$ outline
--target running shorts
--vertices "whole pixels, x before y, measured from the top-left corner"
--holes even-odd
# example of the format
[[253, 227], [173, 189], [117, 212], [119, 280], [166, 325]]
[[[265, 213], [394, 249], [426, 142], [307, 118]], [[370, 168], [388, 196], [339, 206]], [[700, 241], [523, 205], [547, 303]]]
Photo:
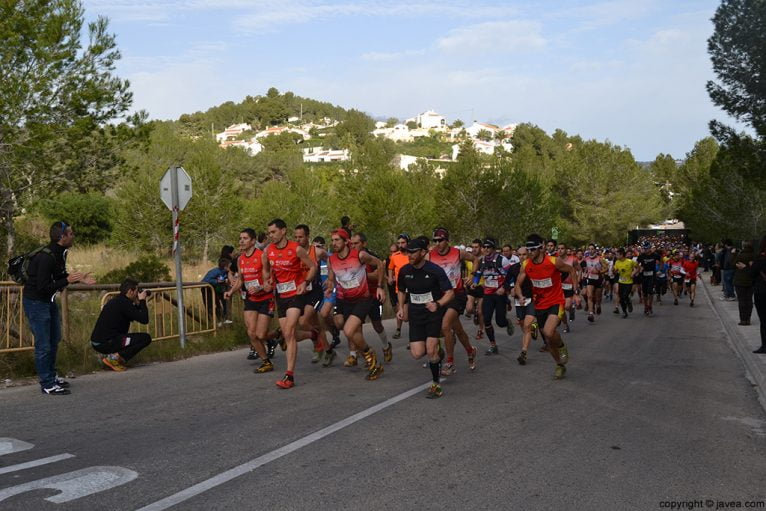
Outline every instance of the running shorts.
[[374, 306], [373, 301], [370, 297], [356, 301], [336, 300], [335, 309], [335, 315], [342, 315], [345, 321], [352, 315], [358, 317], [363, 322], [370, 312], [370, 309]]
[[603, 278], [600, 277], [596, 279], [590, 278], [587, 279], [587, 285], [592, 286], [596, 288], [602, 288], [603, 286]]
[[275, 299], [271, 298], [266, 300], [258, 301], [244, 300], [244, 311], [253, 311], [259, 314], [264, 314], [273, 317], [275, 307], [274, 300]]
[[484, 291], [483, 286], [476, 286], [475, 288], [471, 289], [472, 288], [467, 288], [467, 294], [474, 297], [479, 299], [484, 297]]
[[300, 295], [296, 295], [288, 298], [282, 298], [278, 296], [276, 299], [276, 305], [278, 318], [285, 318], [287, 310], [293, 308], [299, 309], [302, 316], [304, 308], [306, 302], [304, 296]]
[[371, 321], [377, 322], [382, 320], [382, 311], [383, 305], [376, 299], [372, 297], [370, 309], [368, 314]]
[[409, 342], [424, 342], [428, 338], [439, 338], [442, 334], [442, 321], [444, 309], [440, 308], [435, 312], [430, 312], [426, 310], [417, 311], [409, 310]]
[[526, 306], [522, 306], [518, 305], [515, 306], [515, 310], [517, 317], [519, 321], [523, 322], [526, 316], [535, 316], [535, 310], [534, 305], [531, 300]]
[[535, 315], [537, 319], [538, 324], [541, 329], [543, 328], [549, 316], [554, 315], [558, 317], [562, 322], [565, 317], [565, 311], [564, 304], [558, 304], [546, 309], [540, 310], [535, 309]]
[[457, 311], [459, 315], [462, 315], [465, 311], [467, 304], [467, 295], [464, 291], [459, 293], [456, 293], [454, 298], [447, 304], [446, 308], [453, 309]]

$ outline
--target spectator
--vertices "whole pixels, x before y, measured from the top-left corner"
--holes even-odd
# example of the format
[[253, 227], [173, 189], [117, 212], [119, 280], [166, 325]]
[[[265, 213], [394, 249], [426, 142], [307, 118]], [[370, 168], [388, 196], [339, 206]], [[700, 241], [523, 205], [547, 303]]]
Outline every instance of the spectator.
[[711, 284], [715, 286], [721, 284], [721, 272], [723, 256], [724, 252], [722, 243], [717, 243], [713, 255], [713, 262], [711, 267], [712, 269]]
[[739, 325], [744, 326], [750, 325], [750, 321], [753, 305], [753, 284], [752, 279], [749, 273], [750, 265], [754, 259], [753, 245], [753, 241], [742, 241], [742, 251], [736, 255], [734, 260], [735, 268], [735, 273], [733, 282], [739, 307], [740, 320]]
[[754, 294], [754, 301], [756, 310], [759, 317], [760, 324], [761, 346], [753, 353], [766, 354], [766, 235], [761, 238], [758, 253], [750, 268], [750, 274], [752, 279]]
[[210, 284], [213, 289], [206, 287], [202, 287], [203, 302], [208, 313], [208, 317], [212, 317], [212, 306], [215, 305], [216, 315], [219, 321], [218, 326], [222, 326], [224, 323], [231, 324], [232, 322], [229, 318], [229, 301], [224, 298], [224, 294], [229, 288], [229, 273], [232, 261], [225, 257], [221, 257], [218, 262], [218, 266], [208, 271], [201, 281]]
[[126, 370], [126, 363], [152, 342], [151, 336], [147, 333], [129, 333], [130, 323], [136, 321], [142, 324], [148, 324], [149, 318], [146, 300], [150, 293], [145, 290], [139, 291], [137, 281], [129, 278], [124, 280], [120, 287], [120, 294], [111, 300], [103, 307], [94, 327], [91, 337], [91, 345], [98, 352], [106, 355], [102, 360], [103, 365], [113, 370], [120, 372]]
[[721, 262], [723, 289], [724, 293], [723, 300], [732, 301], [736, 300], [733, 281], [735, 268], [734, 263], [734, 258], [736, 254], [736, 250], [733, 245], [732, 241], [727, 239], [724, 242], [723, 256]]
[[34, 256], [29, 263], [27, 280], [23, 290], [23, 308], [34, 338], [35, 357], [35, 365], [38, 375], [42, 393], [50, 395], [65, 395], [70, 394], [68, 382], [57, 376], [56, 365], [57, 350], [61, 337], [61, 315], [54, 296], [70, 284], [80, 282], [93, 285], [96, 281], [87, 273], [78, 272], [68, 273], [66, 269], [66, 261], [68, 250], [73, 244], [75, 234], [70, 225], [62, 221], [53, 224], [49, 231], [50, 243]]

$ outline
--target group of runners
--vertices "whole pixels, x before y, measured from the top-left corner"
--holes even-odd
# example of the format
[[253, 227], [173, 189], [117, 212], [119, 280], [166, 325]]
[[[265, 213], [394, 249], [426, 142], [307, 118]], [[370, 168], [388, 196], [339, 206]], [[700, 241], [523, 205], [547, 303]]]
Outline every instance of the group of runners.
[[[453, 245], [447, 228], [435, 227], [431, 237], [400, 235], [385, 261], [369, 250], [366, 236], [345, 226], [334, 230], [327, 241], [321, 235], [311, 239], [308, 225], [297, 225], [290, 240], [286, 223], [276, 218], [267, 225], [267, 243], [260, 249], [254, 229], [244, 229], [239, 236], [240, 254], [232, 268], [232, 286], [225, 294], [226, 299], [240, 293], [244, 302], [244, 319], [251, 347], [248, 358], [261, 361], [255, 373], [273, 372], [273, 359], [278, 345], [286, 352], [286, 371], [276, 385], [284, 390], [294, 387], [298, 341], [311, 340], [313, 344], [312, 362], [331, 367], [343, 333], [348, 343], [349, 354], [342, 365], [354, 368], [362, 357], [368, 380], [377, 380], [384, 372], [384, 364], [392, 362], [393, 348], [381, 319], [387, 293], [395, 312], [397, 327], [392, 339], [400, 339], [402, 324], [408, 322], [410, 355], [415, 359], [425, 358], [433, 380], [425, 397], [438, 398], [444, 394], [439, 379], [455, 374], [455, 348], [458, 341], [466, 353], [468, 370], [475, 370], [478, 352], [460, 320], [465, 313], [477, 326], [476, 340], [486, 335], [490, 345], [484, 354], [491, 356], [499, 352], [495, 325], [512, 337], [517, 323], [522, 329], [521, 351], [517, 359], [524, 366], [532, 339], [542, 338], [541, 350], [549, 353], [555, 365], [554, 379], [564, 378], [570, 353], [559, 332], [560, 324], [569, 333], [577, 309], [584, 309], [590, 323], [601, 313], [603, 299], [620, 298], [614, 312], [627, 318], [632, 309], [632, 297], [636, 292], [647, 316], [652, 315], [655, 296], [659, 303], [670, 288], [676, 305], [686, 290], [693, 307], [698, 265], [695, 254], [682, 253], [682, 245], [668, 253], [656, 250], [649, 241], [625, 248], [608, 249], [592, 244], [582, 251], [531, 233], [522, 247], [499, 246], [493, 238], [475, 239], [469, 246]], [[362, 326], [368, 319], [379, 340], [382, 358], [367, 341]], [[508, 312], [514, 311], [517, 319], [509, 321]], [[275, 313], [279, 327], [271, 329]]]

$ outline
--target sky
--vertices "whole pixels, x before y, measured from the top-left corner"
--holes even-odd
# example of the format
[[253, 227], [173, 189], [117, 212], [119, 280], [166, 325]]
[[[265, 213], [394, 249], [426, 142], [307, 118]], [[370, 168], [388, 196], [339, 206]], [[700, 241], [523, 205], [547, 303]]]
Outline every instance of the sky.
[[152, 119], [173, 119], [229, 101], [239, 102], [247, 95], [265, 94], [269, 87], [365, 111], [375, 117], [407, 119], [431, 108], [448, 118], [501, 124], [531, 122], [551, 133], [556, 129], [629, 148], [638, 161], [651, 161], [661, 152], [681, 160], [697, 140], [709, 135], [708, 122], [713, 118], [736, 124], [710, 101], [704, 84], [714, 78], [706, 43], [713, 30], [711, 20], [719, 0], [492, 1], [478, 0], [83, 0], [87, 19], [107, 16], [123, 57], [117, 64], [117, 75], [131, 81], [135, 109], [146, 109]]

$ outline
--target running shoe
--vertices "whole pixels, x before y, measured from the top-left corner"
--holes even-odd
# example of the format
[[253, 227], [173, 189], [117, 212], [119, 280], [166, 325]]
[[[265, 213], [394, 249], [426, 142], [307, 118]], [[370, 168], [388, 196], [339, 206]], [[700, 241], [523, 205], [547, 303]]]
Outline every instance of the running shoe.
[[521, 351], [519, 356], [517, 358], [518, 363], [521, 365], [525, 365], [527, 360], [527, 352], [525, 351]]
[[270, 359], [274, 357], [277, 344], [278, 344], [276, 340], [272, 339], [271, 339], [267, 341], [267, 357]]
[[391, 343], [389, 342], [385, 348], [383, 349], [384, 361], [386, 363], [390, 363], [392, 360], [393, 352], [393, 348]]
[[108, 368], [114, 371], [118, 372], [122, 372], [126, 370], [126, 367], [122, 365], [118, 359], [109, 355], [109, 356], [102, 358], [102, 363]]
[[678, 305], [678, 299], [674, 299], [674, 305]]
[[627, 307], [629, 312], [632, 313], [633, 311], [633, 309], [632, 300], [628, 302]]
[[324, 351], [324, 358], [322, 362], [323, 367], [330, 367], [333, 361], [336, 357], [337, 355], [335, 351], [334, 350]]
[[68, 388], [70, 385], [70, 383], [62, 378], [61, 378], [56, 375], [54, 380], [55, 384], [63, 388]]
[[378, 365], [375, 350], [369, 347], [367, 351], [362, 353], [362, 356], [365, 361], [366, 368], [370, 370], [374, 369]]
[[485, 351], [485, 355], [495, 355], [499, 353], [499, 352], [498, 348], [496, 344], [491, 344], [487, 350]]
[[395, 333], [392, 336], [393, 339], [400, 339], [401, 337], [401, 329], [397, 329]]
[[295, 384], [293, 379], [289, 379], [291, 378], [287, 375], [284, 375], [283, 379], [280, 380], [276, 382], [277, 386], [283, 389], [288, 389], [293, 388]]
[[358, 365], [358, 361], [356, 356], [349, 354], [347, 358], [344, 363], [344, 367], [354, 367]]
[[599, 304], [596, 309], [596, 313], [597, 315], [601, 315], [602, 311], [601, 305]]
[[533, 322], [531, 326], [531, 335], [532, 339], [537, 340], [539, 328], [537, 322]]
[[45, 388], [41, 388], [41, 393], [49, 395], [67, 395], [71, 394], [71, 391], [58, 385], [59, 384], [55, 384], [50, 387]]
[[570, 333], [570, 329], [569, 322], [567, 321], [564, 326], [564, 333]]
[[511, 336], [514, 334], [515, 328], [513, 324], [513, 321], [508, 321], [507, 329], [507, 333], [510, 337]]
[[443, 395], [443, 391], [440, 385], [436, 384], [437, 383], [432, 383], [425, 397], [429, 399], [434, 399], [439, 398]]
[[448, 363], [443, 366], [443, 367], [440, 372], [441, 376], [447, 377], [452, 375], [456, 373], [455, 365], [452, 363]]
[[593, 313], [589, 313], [587, 317], [587, 320], [592, 323], [593, 323], [595, 319]]
[[256, 360], [260, 357], [259, 356], [255, 349], [251, 347], [248, 355], [247, 356], [247, 360]]
[[558, 364], [556, 367], [554, 375], [554, 379], [558, 380], [564, 378], [564, 377], [566, 373], [566, 368], [564, 365]]
[[690, 307], [694, 307], [694, 302], [692, 299], [690, 302]]
[[471, 371], [475, 370], [476, 366], [476, 355], [478, 354], [478, 350], [477, 347], [473, 346], [471, 352], [468, 356], [468, 366]]
[[622, 317], [624, 318], [622, 319], [627, 319], [628, 317], [628, 313], [626, 312], [624, 312]]
[[613, 312], [615, 314], [620, 314], [619, 308], [617, 307], [616, 306]]
[[314, 364], [319, 362], [322, 357], [324, 352], [322, 351], [318, 351], [315, 349], [312, 354], [311, 363]]
[[568, 348], [566, 344], [562, 342], [559, 351], [560, 363], [563, 365], [567, 364], [569, 360], [569, 355]]
[[259, 374], [273, 371], [274, 367], [272, 362], [270, 360], [266, 360], [262, 362], [260, 366], [255, 369], [254, 368], [254, 373]]

